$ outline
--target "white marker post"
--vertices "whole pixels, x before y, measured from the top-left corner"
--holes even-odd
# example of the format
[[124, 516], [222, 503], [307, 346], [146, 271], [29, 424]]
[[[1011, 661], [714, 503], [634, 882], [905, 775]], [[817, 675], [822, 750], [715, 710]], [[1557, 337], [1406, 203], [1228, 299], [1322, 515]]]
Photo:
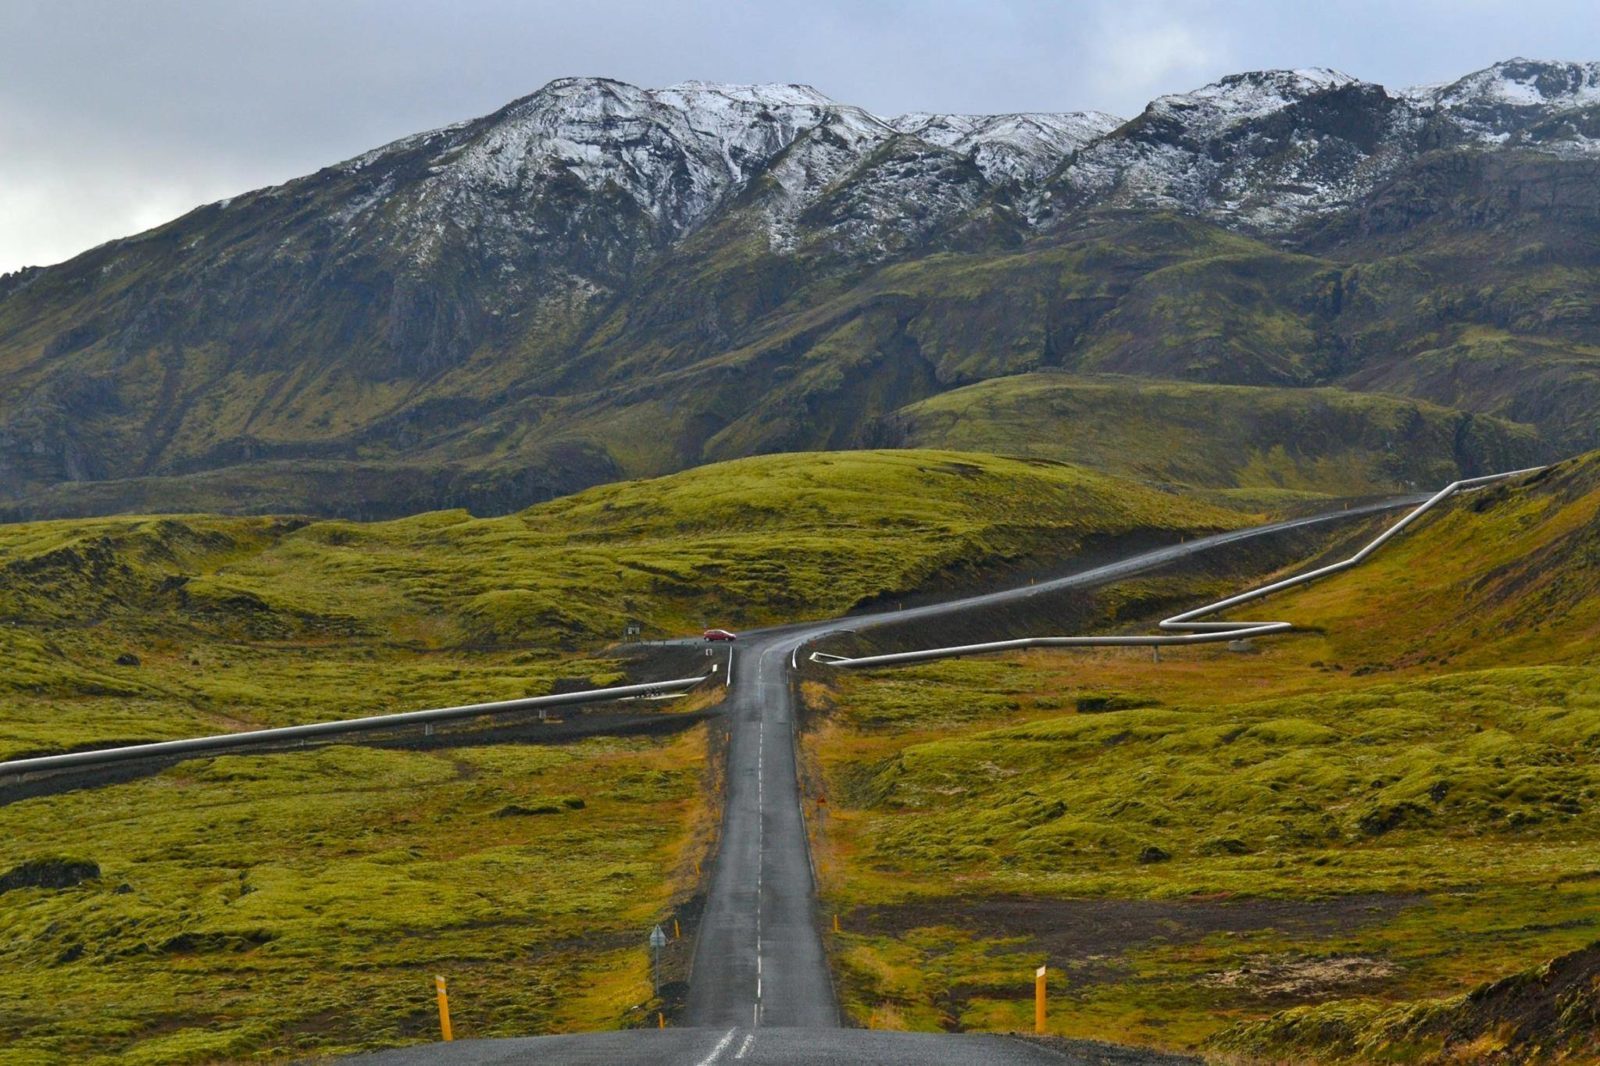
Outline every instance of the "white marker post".
[[658, 924], [653, 928], [648, 941], [653, 953], [653, 984], [655, 994], [659, 995], [660, 986], [659, 958], [661, 949], [665, 946], [667, 939], [662, 927]]

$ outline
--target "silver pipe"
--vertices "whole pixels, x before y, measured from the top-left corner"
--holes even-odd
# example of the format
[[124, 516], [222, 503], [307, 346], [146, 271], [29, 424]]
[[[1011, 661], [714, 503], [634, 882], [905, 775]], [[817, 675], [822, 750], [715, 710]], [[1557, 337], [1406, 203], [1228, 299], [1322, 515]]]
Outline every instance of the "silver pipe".
[[705, 676], [542, 696], [397, 713], [126, 746], [0, 762], [0, 777], [40, 771], [91, 766], [167, 755], [264, 746], [284, 741], [321, 737], [510, 712], [525, 709], [610, 701], [686, 690], [706, 680]]
[[1145, 636], [1059, 637], [1035, 637], [854, 658], [813, 653], [811, 661], [842, 668], [874, 667], [1035, 647], [1067, 647], [1164, 646], [1242, 640], [1288, 632], [1295, 627], [1284, 621], [1195, 621], [1289, 588], [1297, 587], [1355, 567], [1434, 508], [1459, 493], [1522, 476], [1535, 474], [1548, 468], [1543, 466], [1459, 480], [1434, 494], [1345, 560], [1222, 599], [1161, 620], [1157, 625], [1165, 634]]

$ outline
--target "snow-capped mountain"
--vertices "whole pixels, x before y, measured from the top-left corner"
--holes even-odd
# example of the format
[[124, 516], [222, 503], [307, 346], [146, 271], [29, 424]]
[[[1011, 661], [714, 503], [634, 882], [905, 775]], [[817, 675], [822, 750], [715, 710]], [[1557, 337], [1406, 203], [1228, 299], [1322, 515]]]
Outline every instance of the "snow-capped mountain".
[[[685, 83], [653, 90], [602, 78], [561, 78], [489, 115], [403, 139], [283, 185], [239, 195], [58, 266], [0, 277], [0, 498], [71, 482], [105, 482], [120, 500], [138, 478], [182, 477], [277, 458], [425, 462], [428, 503], [491, 497], [497, 506], [627, 473], [658, 472], [698, 458], [871, 440], [879, 414], [957, 383], [1039, 366], [1082, 367], [1244, 384], [1349, 381], [1459, 404], [1466, 388], [1486, 406], [1589, 442], [1587, 363], [1501, 381], [1521, 356], [1391, 369], [1369, 365], [1407, 330], [1440, 345], [1435, 276], [1407, 268], [1364, 278], [1274, 261], [1263, 274], [1196, 297], [1226, 275], [1167, 273], [1167, 267], [1224, 246], [1365, 255], [1388, 241], [1421, 246], [1493, 229], [1495, 242], [1541, 233], [1525, 263], [1571, 257], [1573, 273], [1491, 296], [1475, 281], [1447, 305], [1513, 337], [1541, 333], [1600, 344], [1586, 298], [1566, 299], [1600, 224], [1600, 65], [1507, 61], [1448, 84], [1396, 91], [1329, 69], [1247, 72], [1153, 101], [1131, 121], [1095, 112], [877, 115], [803, 85]], [[1378, 309], [1373, 287], [1425, 278], [1429, 291], [1416, 314]], [[1267, 322], [1298, 321], [1288, 333], [1254, 334], [1257, 300], [1281, 301]], [[396, 475], [388, 508], [411, 508], [410, 474]], [[328, 468], [326, 492], [343, 493], [343, 468]]]
[[1561, 113], [1600, 107], [1600, 63], [1563, 63], [1541, 62], [1518, 58], [1499, 63], [1450, 83], [1413, 88], [1403, 94], [1418, 105], [1444, 116], [1468, 136], [1487, 144], [1501, 144], [1531, 132], [1538, 141], [1537, 129]]
[[970, 157], [987, 179], [998, 182], [1009, 180], [1028, 182], [1040, 179], [1074, 151], [1121, 125], [1124, 120], [1102, 112], [1090, 112], [983, 115], [943, 115], [917, 112], [905, 114], [889, 120], [891, 127], [929, 143]]
[[[857, 205], [869, 214], [903, 215], [906, 204], [919, 204], [913, 229], [926, 230], [1004, 183], [1035, 183], [1072, 151], [1114, 128], [1121, 120], [1100, 113], [979, 116], [915, 115], [886, 120], [800, 84], [723, 85], [692, 81], [653, 91], [601, 78], [562, 78], [485, 119], [411, 137], [356, 158], [335, 170], [361, 178], [365, 191], [338, 213], [349, 224], [402, 196], [412, 252], [428, 258], [451, 229], [476, 232], [489, 241], [500, 231], [556, 242], [570, 216], [548, 217], [541, 205], [580, 190], [589, 197], [625, 197], [657, 241], [668, 240], [700, 224], [763, 176], [771, 178], [762, 209], [774, 247], [796, 248], [795, 219], [856, 179], [874, 188]], [[963, 160], [971, 164], [979, 181], [958, 192], [940, 186]], [[426, 155], [426, 173], [411, 189], [401, 191], [401, 175], [410, 171], [419, 153]], [[862, 251], [904, 243], [883, 234], [862, 244]], [[854, 224], [836, 234], [843, 243], [874, 228]]]
[[[654, 91], [603, 78], [562, 78], [485, 119], [397, 142], [334, 169], [364, 177], [372, 191], [347, 218], [381, 207], [393, 193], [409, 201], [404, 215], [418, 255], [431, 255], [452, 227], [492, 240], [498, 235], [558, 239], [574, 219], [543, 210], [553, 203], [596, 197], [632, 206], [655, 240], [667, 240], [698, 223], [805, 131], [841, 122], [893, 132], [866, 112], [835, 103], [807, 85], [717, 85], [691, 81]], [[419, 148], [427, 151], [426, 172], [412, 187], [401, 193], [396, 178], [412, 166]]]
[[1378, 86], [1329, 69], [1241, 73], [1191, 92], [1160, 97], [1132, 122], [1086, 146], [1071, 160], [1040, 203], [1046, 208], [1074, 210], [1089, 206], [1148, 207], [1172, 209], [1264, 230], [1275, 230], [1352, 203], [1415, 152], [1412, 135], [1422, 122], [1417, 109]]
[[[624, 221], [646, 246], [661, 246], [706, 223], [742, 197], [755, 197], [772, 248], [791, 251], [823, 246], [870, 259], [914, 243], [997, 197], [1022, 206], [1018, 217], [1047, 227], [1083, 210], [1106, 206], [1173, 209], [1261, 232], [1280, 231], [1348, 207], [1422, 152], [1449, 144], [1508, 145], [1564, 153], [1600, 150], [1600, 64], [1539, 63], [1510, 60], [1448, 84], [1396, 91], [1327, 68], [1250, 72], [1156, 100], [1131, 122], [1098, 112], [968, 115], [909, 113], [885, 119], [800, 84], [724, 85], [693, 81], [653, 91], [601, 78], [561, 78], [492, 116], [397, 142], [334, 168], [360, 178], [361, 189], [336, 214], [350, 226], [401, 199], [405, 247], [425, 261], [453, 229], [507, 254], [531, 240], [559, 250], [582, 244], [601, 220], [591, 213], [627, 203], [638, 215]], [[803, 216], [829, 231], [804, 234]], [[425, 173], [407, 184], [420, 157]]]

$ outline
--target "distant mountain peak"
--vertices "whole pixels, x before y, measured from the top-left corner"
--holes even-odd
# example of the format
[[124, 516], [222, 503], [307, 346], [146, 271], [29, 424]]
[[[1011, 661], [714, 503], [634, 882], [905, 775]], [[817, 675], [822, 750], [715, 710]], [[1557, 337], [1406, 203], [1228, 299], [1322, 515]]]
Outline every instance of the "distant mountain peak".
[[1164, 115], [1201, 112], [1209, 116], [1209, 125], [1229, 126], [1264, 117], [1314, 95], [1365, 83], [1349, 75], [1327, 68], [1307, 68], [1257, 71], [1231, 75], [1192, 91], [1159, 97], [1148, 106], [1147, 114]]
[[1600, 63], [1529, 60], [1520, 57], [1502, 61], [1451, 82], [1415, 87], [1404, 92], [1405, 98], [1450, 120], [1470, 139], [1498, 144], [1515, 138], [1526, 143], [1544, 143], [1552, 147], [1560, 140], [1582, 149], [1584, 141], [1561, 129], [1533, 130], [1534, 125], [1565, 112], [1600, 105]]
[[1288, 91], [1303, 92], [1314, 92], [1337, 88], [1360, 82], [1358, 78], [1333, 68], [1321, 67], [1304, 68], [1284, 68], [1249, 71], [1227, 76], [1196, 92], [1203, 92], [1244, 85], [1277, 87]]
[[1407, 95], [1445, 106], [1458, 105], [1472, 101], [1491, 102], [1517, 107], [1548, 107], [1567, 108], [1600, 103], [1600, 62], [1570, 62], [1534, 60], [1519, 57], [1499, 62], [1452, 82], [1423, 86], [1407, 91]]
[[1124, 120], [1100, 111], [1056, 113], [946, 114], [919, 112], [907, 113], [887, 120], [888, 124], [900, 132], [917, 137], [932, 145], [970, 156], [989, 180], [1036, 180], [1054, 169], [1061, 160], [1086, 144], [1120, 126]]

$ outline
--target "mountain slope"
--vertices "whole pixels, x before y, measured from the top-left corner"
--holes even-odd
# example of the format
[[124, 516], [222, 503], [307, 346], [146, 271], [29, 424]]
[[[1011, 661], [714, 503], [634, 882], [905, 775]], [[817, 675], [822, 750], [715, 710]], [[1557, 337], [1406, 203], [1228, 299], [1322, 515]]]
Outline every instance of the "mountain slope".
[[1329, 388], [1297, 389], [1143, 381], [1127, 377], [1037, 373], [992, 379], [941, 394], [899, 410], [886, 430], [900, 446], [939, 447], [1072, 460], [1137, 479], [1197, 488], [1353, 496], [1377, 490], [1410, 491], [1448, 482], [1459, 473], [1487, 473], [1530, 465], [1537, 448], [1530, 427], [1390, 397]]
[[[763, 451], [871, 444], [880, 419], [909, 404], [986, 378], [1054, 366], [1188, 381], [1383, 391], [1535, 426], [1547, 455], [1600, 443], [1597, 300], [1595, 66], [1516, 60], [1443, 87], [1398, 93], [1330, 71], [1257, 72], [1156, 101], [1129, 123], [1098, 114], [876, 116], [801, 86], [682, 85], [651, 91], [604, 79], [563, 78], [487, 117], [411, 137], [295, 181], [235, 197], [60, 265], [0, 278], [0, 494], [10, 516], [95, 512], [197, 501], [211, 508], [390, 514], [449, 503], [502, 512], [582, 486]], [[303, 485], [288, 484], [283, 463], [305, 469]]]

